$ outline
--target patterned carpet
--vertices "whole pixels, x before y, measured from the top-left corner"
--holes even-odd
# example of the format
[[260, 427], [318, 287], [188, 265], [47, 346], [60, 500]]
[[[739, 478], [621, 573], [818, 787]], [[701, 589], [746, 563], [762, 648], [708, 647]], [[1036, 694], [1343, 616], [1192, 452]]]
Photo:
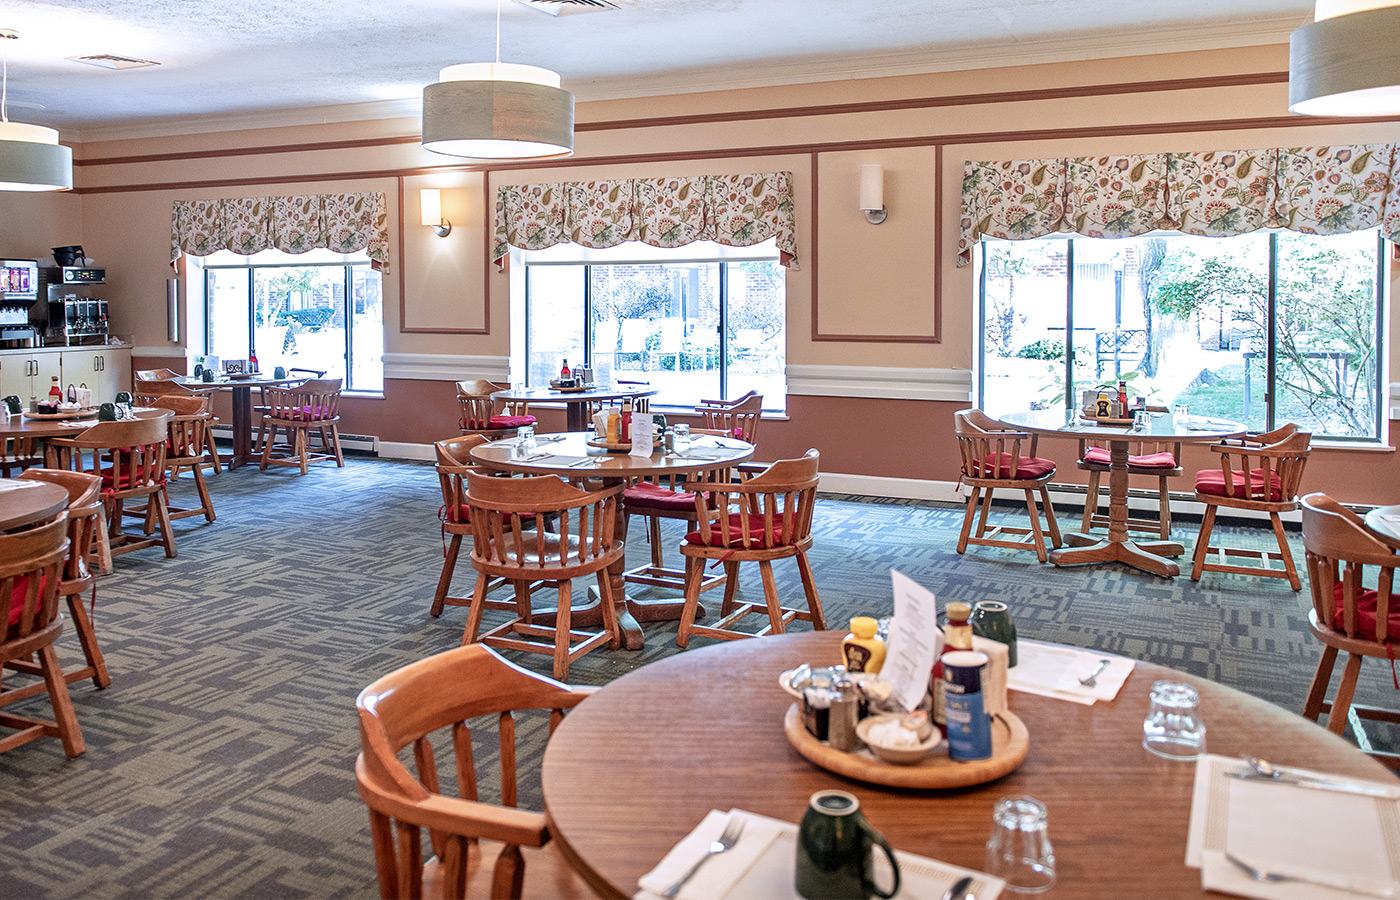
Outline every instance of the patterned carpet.
[[[311, 474], [245, 469], [211, 478], [219, 521], [179, 520], [177, 560], [150, 549], [120, 558], [114, 575], [100, 580], [95, 622], [114, 682], [107, 691], [76, 684], [72, 693], [88, 747], [85, 757], [67, 761], [57, 741], [45, 739], [0, 755], [0, 839], [7, 861], [0, 897], [371, 897], [377, 894], [365, 812], [354, 788], [352, 765], [359, 746], [352, 701], [360, 689], [380, 674], [458, 644], [467, 610], [450, 607], [439, 620], [426, 614], [441, 564], [436, 475], [429, 464], [357, 458], [346, 469], [316, 468]], [[1010, 602], [1021, 635], [1113, 651], [1212, 678], [1298, 711], [1318, 657], [1306, 630], [1307, 592], [1295, 594], [1282, 582], [1227, 574], [1167, 581], [1116, 566], [1062, 570], [1040, 564], [1027, 552], [975, 547], [962, 557], [953, 552], [962, 511], [946, 505], [823, 495], [817, 511], [813, 568], [833, 628], [853, 615], [890, 613], [889, 569], [897, 568], [946, 599], [1000, 598]], [[648, 626], [645, 652], [598, 651], [575, 664], [571, 681], [598, 684], [674, 651], [674, 622]], [[543, 721], [521, 726], [522, 805], [537, 804]], [[1364, 673], [1359, 699], [1395, 704], [1387, 674], [1372, 663]], [[795, 566], [775, 565], [783, 596], [801, 598]], [[1265, 546], [1266, 530], [1230, 529], [1239, 543]], [[171, 489], [175, 503], [191, 506], [192, 486], [187, 478]], [[743, 595], [761, 596], [756, 569], [740, 576]], [[640, 562], [649, 550], [635, 524], [629, 556]], [[78, 659], [75, 637], [66, 632], [59, 645], [64, 660]], [[493, 760], [494, 736], [482, 734], [481, 769]], [[669, 559], [682, 523], [664, 522]], [[516, 654], [524, 665], [547, 673], [547, 658]], [[469, 591], [470, 565], [463, 563], [454, 592]], [[1182, 522], [1177, 535], [1190, 545], [1195, 525]], [[47, 709], [41, 698], [18, 708]]]

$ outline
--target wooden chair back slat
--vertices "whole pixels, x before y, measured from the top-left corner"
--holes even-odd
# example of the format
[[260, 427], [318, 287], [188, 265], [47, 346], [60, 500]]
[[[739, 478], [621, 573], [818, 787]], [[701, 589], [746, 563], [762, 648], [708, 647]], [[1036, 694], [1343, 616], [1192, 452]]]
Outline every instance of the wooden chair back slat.
[[[1295, 503], [1303, 474], [1310, 454], [1310, 433], [1297, 431], [1296, 425], [1292, 431], [1278, 441], [1268, 444], [1224, 442], [1212, 446], [1211, 450], [1220, 455], [1220, 466], [1227, 496], [1234, 497], [1237, 486], [1243, 493], [1245, 501], [1259, 503]], [[1276, 475], [1280, 483], [1280, 499], [1276, 500], [1271, 496], [1273, 480]], [[1252, 472], [1260, 472], [1259, 483], [1251, 476]]]
[[[1351, 638], [1360, 636], [1357, 605], [1360, 592], [1366, 589], [1365, 580], [1367, 567], [1377, 569], [1376, 642], [1382, 644], [1389, 640], [1400, 640], [1400, 633], [1391, 634], [1388, 620], [1395, 569], [1400, 563], [1400, 555], [1369, 532], [1358, 515], [1323, 493], [1312, 493], [1303, 498], [1303, 535], [1314, 610], [1319, 621]], [[1339, 583], [1342, 589], [1343, 617], [1339, 623], [1335, 618], [1336, 592]]]
[[[563, 572], [584, 567], [613, 553], [616, 544], [615, 519], [623, 484], [603, 491], [583, 491], [552, 475], [518, 478], [499, 478], [476, 473], [467, 473], [467, 497], [475, 540], [474, 559], [490, 564], [552, 571], [550, 577], [566, 577]], [[546, 514], [558, 519], [555, 533], [535, 526]]]
[[702, 399], [695, 411], [700, 418], [700, 424], [696, 430], [701, 433], [712, 433], [736, 438], [751, 443], [756, 443], [756, 434], [761, 418], [763, 395], [751, 391], [732, 401]]

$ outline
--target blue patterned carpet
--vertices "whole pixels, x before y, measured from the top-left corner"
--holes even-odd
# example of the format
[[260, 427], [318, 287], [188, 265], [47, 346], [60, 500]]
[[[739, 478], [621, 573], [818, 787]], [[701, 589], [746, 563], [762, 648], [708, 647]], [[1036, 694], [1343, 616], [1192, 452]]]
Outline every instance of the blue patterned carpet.
[[[365, 812], [355, 790], [351, 765], [359, 747], [352, 701], [361, 688], [385, 672], [459, 644], [467, 610], [451, 607], [437, 620], [426, 612], [441, 565], [437, 478], [430, 465], [357, 458], [343, 470], [316, 467], [312, 472], [240, 470], [211, 478], [219, 521], [177, 521], [179, 557], [168, 561], [157, 548], [121, 557], [115, 574], [100, 580], [95, 622], [114, 682], [106, 691], [75, 684], [73, 697], [88, 746], [86, 756], [68, 761], [56, 740], [41, 740], [0, 756], [0, 844], [7, 859], [0, 897], [371, 897], [377, 894]], [[823, 496], [817, 511], [813, 568], [832, 627], [857, 614], [886, 615], [891, 610], [890, 568], [898, 568], [946, 600], [1005, 599], [1022, 635], [1117, 652], [1214, 679], [1298, 711], [1315, 665], [1318, 650], [1306, 632], [1307, 592], [1295, 595], [1284, 582], [1229, 575], [1167, 581], [1117, 566], [1061, 570], [1037, 563], [1029, 552], [973, 547], [965, 557], [953, 552], [962, 510], [945, 505]], [[648, 625], [644, 652], [597, 651], [574, 665], [572, 681], [598, 684], [674, 651], [674, 622]], [[1359, 699], [1395, 704], [1389, 673], [1368, 664]], [[521, 772], [536, 771], [545, 733], [539, 721], [521, 728]], [[784, 597], [802, 597], [794, 565], [775, 566]], [[1230, 529], [1241, 543], [1266, 546], [1266, 530]], [[640, 563], [649, 551], [635, 523], [629, 557]], [[761, 596], [756, 569], [740, 576], [743, 595]], [[191, 506], [192, 486], [187, 479], [171, 489], [175, 503]], [[667, 523], [667, 556], [673, 559], [682, 523]], [[71, 632], [59, 641], [64, 660], [80, 658]], [[537, 782], [522, 782], [522, 805], [538, 804]], [[547, 658], [516, 654], [523, 665], [548, 673]], [[473, 573], [464, 561], [454, 591], [466, 593]], [[1176, 537], [1191, 545], [1195, 525], [1183, 522]]]

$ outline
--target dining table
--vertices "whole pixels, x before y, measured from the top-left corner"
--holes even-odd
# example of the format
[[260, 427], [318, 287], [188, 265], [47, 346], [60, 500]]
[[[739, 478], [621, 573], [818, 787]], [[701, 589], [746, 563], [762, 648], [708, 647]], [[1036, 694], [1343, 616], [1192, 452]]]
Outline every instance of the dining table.
[[304, 378], [279, 378], [258, 373], [247, 376], [233, 377], [221, 376], [209, 381], [194, 377], [185, 377], [173, 379], [176, 383], [196, 392], [209, 392], [214, 390], [229, 391], [232, 397], [232, 419], [231, 424], [233, 452], [227, 463], [229, 468], [238, 468], [252, 461], [252, 405], [251, 392], [253, 388], [275, 387], [302, 382]]
[[492, 400], [533, 403], [548, 402], [566, 404], [566, 431], [573, 432], [584, 431], [591, 427], [587, 414], [589, 404], [654, 396], [659, 391], [647, 385], [599, 385], [576, 389], [562, 389], [547, 387], [521, 387], [498, 391], [491, 394]]
[[[541, 435], [536, 438], [537, 453], [543, 455], [521, 456], [512, 437], [478, 445], [469, 451], [473, 460], [487, 469], [527, 475], [556, 475], [571, 481], [599, 483], [604, 489], [650, 477], [664, 477], [726, 468], [750, 459], [755, 445], [732, 437], [707, 435], [695, 438], [685, 449], [674, 453], [657, 446], [649, 456], [635, 456], [625, 452], [612, 452], [598, 445], [591, 431]], [[629, 650], [642, 650], [645, 642], [639, 622], [678, 620], [685, 605], [682, 599], [641, 599], [627, 596], [623, 575], [626, 570], [626, 558], [621, 558], [608, 569], [619, 625], [621, 646]], [[588, 602], [570, 609], [572, 623], [590, 628], [602, 624], [601, 599], [595, 588], [590, 588]], [[616, 516], [617, 539], [626, 542], [625, 516]], [[536, 612], [533, 621], [547, 625], [553, 623], [550, 612]]]
[[1400, 505], [1389, 505], [1371, 509], [1363, 517], [1363, 523], [1370, 532], [1393, 549], [1400, 550]]
[[835, 788], [855, 794], [868, 821], [899, 850], [982, 871], [994, 807], [1000, 798], [1027, 794], [1045, 803], [1056, 862], [1056, 884], [1043, 896], [1068, 898], [1181, 897], [1222, 896], [1202, 889], [1202, 873], [1185, 864], [1196, 764], [1160, 758], [1141, 747], [1151, 685], [1161, 679], [1187, 683], [1198, 691], [1209, 753], [1237, 757], [1244, 754], [1342, 776], [1396, 783], [1389, 770], [1328, 730], [1273, 704], [1203, 678], [1139, 660], [1114, 700], [1085, 705], [1013, 690], [1008, 705], [1028, 729], [1029, 749], [1019, 769], [987, 783], [942, 790], [893, 788], [851, 780], [814, 765], [796, 751], [784, 732], [784, 715], [794, 700], [779, 685], [780, 674], [801, 664], [830, 665], [840, 662], [841, 631], [791, 633], [698, 648], [648, 664], [605, 685], [567, 715], [548, 743], [542, 766], [543, 804], [553, 842], [576, 871], [604, 898], [631, 898], [645, 875], [712, 810], [738, 809], [787, 822], [800, 821], [814, 792]]
[[47, 482], [22, 479], [0, 478], [0, 532], [21, 528], [52, 519], [67, 507], [69, 499], [67, 491], [61, 486]]
[[1181, 556], [1186, 550], [1180, 542], [1159, 540], [1138, 541], [1131, 538], [1128, 531], [1128, 458], [1131, 443], [1141, 441], [1191, 444], [1210, 443], [1243, 434], [1246, 428], [1240, 424], [1208, 419], [1178, 419], [1166, 411], [1149, 413], [1147, 426], [1142, 429], [1110, 425], [1083, 418], [1076, 410], [1053, 409], [1018, 412], [1000, 416], [1001, 422], [1033, 434], [1104, 440], [1109, 446], [1109, 528], [1106, 536], [1069, 532], [1064, 535], [1064, 542], [1071, 545], [1052, 550], [1048, 559], [1057, 566], [1117, 562], [1165, 577], [1173, 577], [1181, 573], [1178, 564], [1168, 557]]

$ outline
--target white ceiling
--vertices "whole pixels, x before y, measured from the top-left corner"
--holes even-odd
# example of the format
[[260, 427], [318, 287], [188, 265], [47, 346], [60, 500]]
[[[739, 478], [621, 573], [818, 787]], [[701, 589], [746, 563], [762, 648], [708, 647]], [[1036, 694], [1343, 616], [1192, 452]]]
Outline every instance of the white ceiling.
[[[581, 100], [1003, 65], [1283, 42], [1291, 30], [1311, 18], [1312, 0], [613, 0], [615, 11], [553, 17], [505, 0], [501, 17], [501, 59], [553, 68]], [[20, 40], [3, 42], [10, 53], [10, 118], [57, 127], [70, 139], [182, 130], [171, 118], [222, 116], [251, 125], [285, 110], [380, 101], [380, 108], [405, 114], [444, 65], [491, 60], [495, 53], [496, 0], [49, 0], [5, 0], [0, 5], [0, 27], [19, 30]], [[161, 66], [117, 71], [78, 64], [65, 57], [102, 53], [157, 60]]]

